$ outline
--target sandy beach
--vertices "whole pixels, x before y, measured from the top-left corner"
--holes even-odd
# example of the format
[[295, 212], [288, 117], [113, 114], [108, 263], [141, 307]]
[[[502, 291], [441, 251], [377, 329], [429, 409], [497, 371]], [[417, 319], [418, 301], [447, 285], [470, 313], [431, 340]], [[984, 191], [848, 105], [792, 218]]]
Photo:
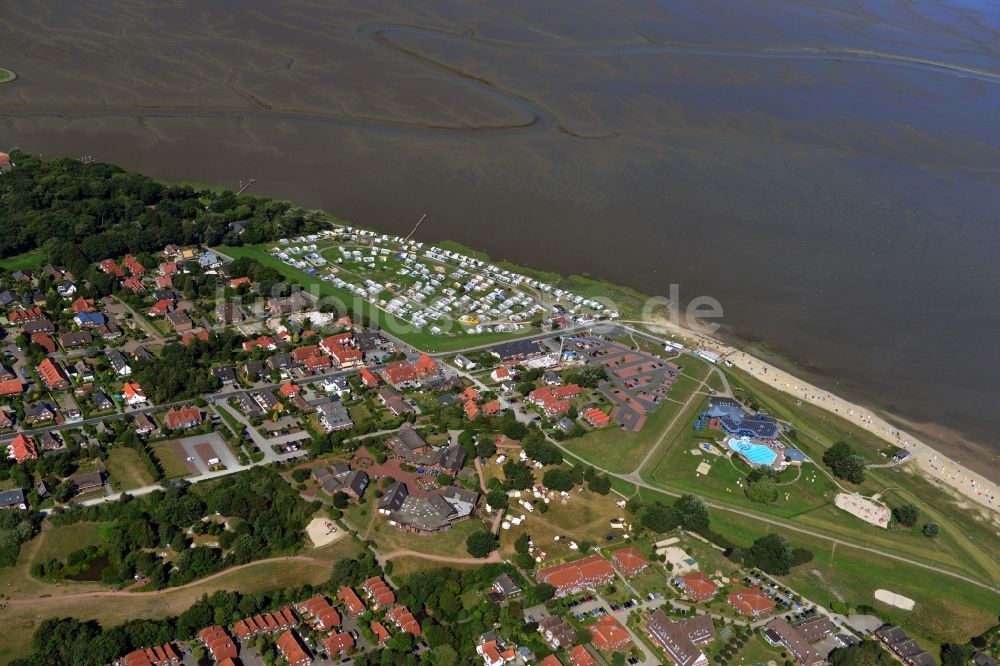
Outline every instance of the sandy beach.
[[910, 452], [912, 458], [901, 465], [915, 465], [923, 475], [939, 485], [980, 506], [1000, 514], [1000, 492], [996, 484], [964, 466], [941, 454], [913, 435], [892, 425], [869, 409], [859, 406], [790, 374], [747, 353], [707, 336], [695, 332], [675, 322], [658, 319], [653, 325], [697, 343], [697, 348], [709, 348], [719, 353], [724, 360], [762, 381], [788, 394], [845, 418], [857, 426], [875, 434], [887, 442]]

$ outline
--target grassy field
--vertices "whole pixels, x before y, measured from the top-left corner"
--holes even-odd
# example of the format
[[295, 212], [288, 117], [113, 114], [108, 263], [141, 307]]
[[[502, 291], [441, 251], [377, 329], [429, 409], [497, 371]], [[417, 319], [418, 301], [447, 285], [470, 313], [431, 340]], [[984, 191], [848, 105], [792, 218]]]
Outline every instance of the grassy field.
[[242, 432], [242, 426], [233, 414], [228, 409], [217, 403], [214, 406], [215, 411], [219, 414], [222, 419], [233, 434], [238, 435]]
[[[473, 568], [480, 565], [464, 564], [443, 563], [416, 557], [399, 557], [391, 560], [392, 566], [391, 578], [395, 583], [414, 573], [434, 570], [446, 567], [456, 569], [466, 569]], [[482, 599], [481, 593], [476, 592], [476, 598], [480, 600]]]
[[188, 476], [191, 474], [184, 461], [174, 449], [174, 439], [152, 445], [150, 448], [153, 454], [160, 464], [164, 472], [164, 478], [174, 478]]
[[443, 352], [459, 350], [467, 347], [497, 343], [538, 332], [537, 329], [519, 333], [499, 333], [435, 335], [421, 330], [413, 331], [411, 325], [393, 317], [347, 291], [284, 263], [266, 252], [269, 246], [222, 247], [214, 248], [224, 255], [235, 258], [250, 257], [277, 270], [281, 275], [290, 281], [316, 290], [320, 295], [333, 299], [368, 317], [372, 323], [378, 325], [419, 349], [432, 352]]
[[135, 489], [152, 484], [154, 480], [145, 464], [137, 452], [132, 449], [124, 447], [117, 447], [110, 450], [106, 463], [113, 487], [118, 491]]
[[40, 622], [51, 617], [74, 617], [97, 620], [105, 626], [117, 624], [139, 617], [157, 619], [176, 615], [187, 609], [204, 594], [211, 594], [219, 590], [232, 590], [248, 594], [289, 586], [307, 584], [319, 584], [329, 579], [330, 565], [320, 562], [291, 560], [257, 564], [184, 589], [166, 590], [158, 594], [134, 594], [122, 593], [112, 596], [61, 599], [57, 597], [48, 598], [35, 605], [7, 606], [0, 614], [4, 622], [4, 637], [0, 644], [0, 663], [6, 663], [27, 654], [31, 635]]
[[[9, 271], [14, 271], [18, 270], [27, 271], [32, 271], [41, 268], [46, 262], [46, 254], [41, 250], [36, 249], [31, 251], [5, 258], [0, 259], [0, 267]], [[6, 71], [0, 68], [0, 81], [4, 80], [2, 74]]]
[[[995, 593], [948, 576], [893, 560], [856, 548], [833, 544], [823, 538], [810, 536], [723, 511], [711, 510], [711, 529], [740, 546], [748, 546], [758, 537], [771, 532], [784, 534], [794, 546], [811, 550], [815, 559], [779, 579], [808, 598], [825, 605], [838, 599], [852, 605], [866, 604], [874, 607], [882, 619], [900, 625], [925, 640], [926, 646], [936, 653], [937, 644], [950, 641], [962, 642], [995, 623], [1000, 607], [1000, 597]], [[877, 602], [872, 594], [879, 586], [909, 597], [917, 602], [915, 610], [909, 613]], [[672, 500], [644, 488], [640, 493], [648, 502], [657, 499]], [[692, 543], [692, 554], [697, 558], [706, 555]]]
[[[99, 583], [63, 581], [57, 584], [44, 581], [32, 577], [30, 573], [32, 565], [39, 561], [64, 558], [73, 551], [97, 543], [101, 529], [101, 524], [82, 522], [76, 524], [47, 529], [21, 547], [18, 560], [13, 567], [0, 568], [0, 593], [6, 598], [36, 597], [99, 589]], [[5, 611], [0, 611], [1, 619]]]
[[373, 500], [363, 504], [353, 503], [344, 513], [344, 518], [348, 525], [364, 539], [374, 542], [379, 552], [385, 554], [398, 550], [411, 550], [424, 553], [460, 557], [470, 557], [464, 541], [472, 532], [488, 529], [480, 519], [472, 518], [458, 522], [451, 529], [431, 535], [422, 535], [403, 532], [389, 525], [385, 517], [376, 513], [377, 504]]
[[0, 67], [0, 82], [4, 82], [13, 77], [13, 73], [9, 70]]
[[[693, 359], [684, 366], [684, 372], [675, 382], [667, 398], [647, 418], [642, 428], [638, 432], [627, 431], [612, 427], [595, 430], [565, 443], [568, 448], [585, 461], [616, 473], [629, 473], [635, 470], [644, 457], [659, 441], [668, 427], [670, 431], [663, 439], [664, 446], [669, 443], [672, 433], [687, 423], [689, 412], [693, 417], [695, 409], [702, 403], [695, 392], [706, 390], [700, 385], [710, 370], [705, 363]], [[655, 454], [649, 464], [656, 460]]]

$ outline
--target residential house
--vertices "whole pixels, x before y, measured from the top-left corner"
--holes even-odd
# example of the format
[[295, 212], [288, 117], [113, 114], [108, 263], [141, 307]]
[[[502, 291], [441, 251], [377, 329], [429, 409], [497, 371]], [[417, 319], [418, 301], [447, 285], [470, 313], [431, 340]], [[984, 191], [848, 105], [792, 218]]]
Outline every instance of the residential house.
[[404, 414], [414, 413], [415, 410], [408, 404], [404, 400], [401, 395], [389, 387], [385, 387], [378, 392], [379, 400], [396, 416], [400, 416]]
[[311, 627], [316, 630], [327, 630], [341, 625], [341, 620], [340, 615], [330, 603], [324, 595], [317, 595], [297, 605], [296, 608], [299, 614], [307, 618]]
[[121, 377], [126, 377], [132, 375], [132, 368], [125, 356], [118, 349], [110, 349], [106, 352], [106, 356], [115, 374]]
[[167, 313], [165, 316], [166, 319], [177, 333], [181, 333], [192, 330], [193, 326], [193, 323], [189, 316], [182, 310], [175, 310]]
[[90, 313], [95, 311], [94, 303], [94, 299], [87, 299], [81, 296], [72, 302], [71, 309], [74, 314]]
[[134, 406], [147, 403], [147, 399], [140, 385], [135, 382], [128, 382], [124, 384], [123, 391], [123, 397], [127, 405]]
[[631, 578], [640, 574], [648, 569], [650, 565], [649, 561], [633, 546], [629, 546], [615, 551], [611, 554], [611, 559], [616, 568], [627, 578]]
[[125, 269], [135, 276], [143, 276], [146, 272], [145, 268], [133, 255], [126, 255], [122, 262]]
[[235, 369], [229, 365], [212, 368], [211, 370], [212, 374], [225, 386], [237, 384], [237, 377]]
[[250, 392], [251, 396], [265, 413], [282, 411], [285, 408], [281, 402], [270, 389], [261, 389]]
[[777, 617], [768, 622], [764, 628], [764, 638], [773, 645], [785, 647], [794, 655], [800, 666], [820, 666], [824, 660], [802, 635], [783, 618]]
[[202, 416], [198, 407], [194, 406], [186, 406], [188, 407], [172, 408], [166, 413], [165, 418], [166, 425], [168, 429], [172, 430], [192, 428], [202, 424]]
[[216, 319], [218, 323], [228, 325], [243, 322], [246, 318], [242, 310], [238, 305], [231, 303], [222, 303], [216, 310]]
[[20, 432], [11, 442], [9, 446], [10, 452], [9, 456], [14, 458], [15, 461], [20, 464], [27, 460], [37, 459], [37, 453], [34, 439]]
[[413, 615], [405, 605], [397, 605], [388, 612], [385, 617], [393, 622], [398, 630], [409, 633], [415, 637], [420, 636], [421, 632], [420, 626]]
[[728, 600], [737, 613], [754, 618], [766, 617], [772, 613], [774, 608], [774, 603], [760, 588], [740, 588], [729, 593]]
[[55, 419], [57, 413], [55, 407], [48, 403], [44, 402], [39, 402], [25, 407], [25, 415], [24, 419], [26, 425]]
[[408, 489], [405, 483], [401, 481], [394, 481], [388, 488], [380, 499], [377, 509], [380, 514], [387, 515], [399, 509], [408, 495]]
[[540, 356], [544, 353], [537, 341], [521, 340], [516, 340], [498, 345], [490, 349], [490, 353], [496, 357], [502, 362], [515, 361], [521, 361]]
[[96, 390], [92, 396], [92, 400], [97, 410], [102, 411], [110, 410], [114, 408], [114, 403], [110, 397], [102, 390]]
[[341, 401], [337, 400], [330, 400], [317, 405], [316, 410], [319, 415], [319, 421], [323, 428], [328, 432], [351, 429], [354, 425], [347, 409]]
[[536, 575], [538, 581], [552, 585], [555, 589], [555, 596], [560, 597], [579, 592], [585, 589], [592, 589], [600, 585], [609, 583], [615, 576], [614, 571], [608, 561], [601, 556], [594, 554], [572, 562], [547, 567], [538, 571]]
[[678, 666], [707, 666], [708, 660], [700, 646], [714, 640], [714, 627], [711, 616], [703, 615], [677, 621], [669, 619], [662, 609], [658, 609], [647, 621], [647, 631], [651, 640], [665, 651], [670, 660]]
[[348, 617], [352, 619], [356, 618], [367, 609], [354, 590], [349, 587], [342, 587], [337, 594], [338, 600], [343, 603]]
[[7, 509], [17, 509], [26, 510], [28, 507], [23, 489], [17, 488], [9, 490], [0, 491], [0, 510]]
[[375, 621], [370, 624], [370, 628], [375, 637], [377, 646], [382, 646], [392, 637], [380, 622]]
[[521, 596], [522, 590], [518, 583], [508, 574], [506, 573], [499, 575], [491, 588], [490, 596], [499, 597], [499, 600], [507, 600]]
[[348, 463], [336, 463], [330, 466], [313, 468], [313, 476], [323, 490], [331, 495], [339, 492], [343, 492], [354, 499], [360, 499], [369, 483], [369, 476], [362, 470], [353, 470]]
[[377, 576], [368, 579], [364, 582], [363, 587], [370, 602], [376, 610], [390, 607], [395, 601], [395, 595], [383, 579]]
[[286, 606], [277, 611], [264, 613], [245, 618], [233, 625], [233, 633], [241, 640], [246, 640], [258, 635], [272, 635], [277, 632], [288, 630], [298, 625], [298, 621], [290, 606]]
[[612, 652], [623, 652], [632, 645], [632, 637], [629, 631], [614, 617], [605, 615], [587, 627], [592, 637], [592, 643], [598, 650]]
[[330, 378], [321, 383], [321, 388], [326, 392], [336, 395], [341, 398], [347, 397], [351, 394], [352, 390], [351, 386], [347, 379], [343, 378]]
[[434, 494], [427, 497], [419, 497], [412, 495], [405, 497], [399, 509], [389, 514], [388, 523], [398, 529], [408, 532], [422, 534], [429, 534], [449, 528], [457, 522], [469, 517], [472, 513], [479, 499], [478, 493], [454, 486], [449, 486], [439, 494]]
[[698, 571], [679, 578], [679, 586], [689, 599], [697, 603], [714, 598], [718, 591], [717, 587], [711, 579], [703, 572]]
[[19, 394], [23, 392], [24, 386], [20, 380], [16, 379], [7, 379], [0, 382], [0, 396], [6, 396]]
[[353, 637], [348, 631], [342, 632], [334, 632], [321, 641], [324, 649], [329, 657], [335, 660], [338, 656], [347, 655], [353, 651], [355, 644]]
[[231, 664], [233, 659], [237, 657], [237, 649], [235, 644], [226, 632], [221, 626], [213, 626], [201, 630], [198, 635], [199, 640], [204, 644], [214, 660], [218, 662], [229, 660]]
[[598, 663], [594, 658], [587, 650], [585, 646], [581, 644], [576, 646], [570, 650], [570, 663], [574, 666], [592, 666]]
[[577, 642], [577, 634], [576, 630], [568, 621], [561, 617], [555, 616], [549, 616], [539, 621], [538, 626], [538, 630], [553, 649], [567, 648]]
[[185, 346], [192, 344], [195, 340], [206, 342], [209, 340], [209, 332], [205, 329], [200, 329], [196, 331], [192, 330], [185, 333], [181, 339], [181, 344]]
[[54, 354], [57, 350], [56, 345], [48, 333], [33, 333], [30, 337], [31, 342], [41, 347], [49, 354]]
[[102, 313], [94, 311], [88, 312], [81, 312], [74, 315], [73, 320], [76, 325], [88, 329], [95, 329], [100, 326], [105, 324], [107, 320]]
[[884, 625], [875, 631], [876, 637], [884, 644], [901, 660], [910, 666], [934, 666], [935, 662], [934, 658], [921, 647], [919, 643], [899, 627], [890, 625]]
[[372, 388], [378, 386], [380, 379], [377, 377], [366, 368], [362, 368], [360, 372], [360, 378], [362, 383], [365, 388]]
[[263, 362], [252, 360], [246, 362], [244, 366], [244, 374], [247, 380], [251, 383], [259, 381], [264, 374], [265, 370]]
[[25, 322], [21, 327], [22, 332], [28, 337], [41, 334], [51, 334], [55, 332], [55, 325], [47, 318], [42, 318]]
[[137, 649], [114, 662], [114, 666], [173, 666], [180, 663], [181, 659], [170, 643], [166, 643], [158, 647]]
[[157, 431], [158, 427], [152, 417], [144, 413], [139, 413], [134, 417], [133, 424], [135, 433], [140, 436], [147, 436]]
[[78, 495], [101, 487], [105, 484], [105, 476], [103, 471], [92, 471], [94, 472], [78, 473], [68, 478], [67, 482], [72, 483]]
[[63, 390], [69, 387], [69, 382], [60, 366], [50, 358], [46, 357], [39, 365], [37, 369], [44, 384], [49, 390]]

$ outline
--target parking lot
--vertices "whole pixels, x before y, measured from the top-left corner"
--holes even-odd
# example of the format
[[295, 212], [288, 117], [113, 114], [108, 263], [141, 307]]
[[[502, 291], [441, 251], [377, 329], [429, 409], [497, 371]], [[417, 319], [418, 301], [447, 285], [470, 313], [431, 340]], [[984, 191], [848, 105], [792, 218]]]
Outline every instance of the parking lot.
[[209, 460], [218, 459], [220, 464], [225, 465], [227, 469], [234, 469], [239, 467], [239, 463], [219, 434], [214, 432], [204, 435], [198, 435], [179, 439], [178, 444], [183, 450], [187, 463], [193, 463], [199, 473], [206, 473], [213, 464], [209, 464]]

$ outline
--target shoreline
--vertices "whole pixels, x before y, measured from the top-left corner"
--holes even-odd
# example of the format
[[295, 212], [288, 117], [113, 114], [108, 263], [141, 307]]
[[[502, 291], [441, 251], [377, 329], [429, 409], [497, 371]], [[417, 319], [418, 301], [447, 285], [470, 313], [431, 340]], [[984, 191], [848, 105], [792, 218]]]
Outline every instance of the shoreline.
[[959, 501], [972, 501], [976, 507], [1000, 514], [1000, 490], [997, 483], [959, 463], [923, 441], [919, 436], [892, 424], [874, 410], [851, 402], [825, 389], [820, 388], [771, 363], [766, 362], [729, 344], [707, 335], [698, 333], [681, 324], [658, 317], [646, 325], [697, 342], [696, 348], [710, 347], [720, 352], [721, 357], [753, 377], [785, 393], [844, 418], [854, 425], [869, 431], [888, 443], [910, 452], [912, 461], [900, 464], [914, 467], [930, 482], [953, 492]]

